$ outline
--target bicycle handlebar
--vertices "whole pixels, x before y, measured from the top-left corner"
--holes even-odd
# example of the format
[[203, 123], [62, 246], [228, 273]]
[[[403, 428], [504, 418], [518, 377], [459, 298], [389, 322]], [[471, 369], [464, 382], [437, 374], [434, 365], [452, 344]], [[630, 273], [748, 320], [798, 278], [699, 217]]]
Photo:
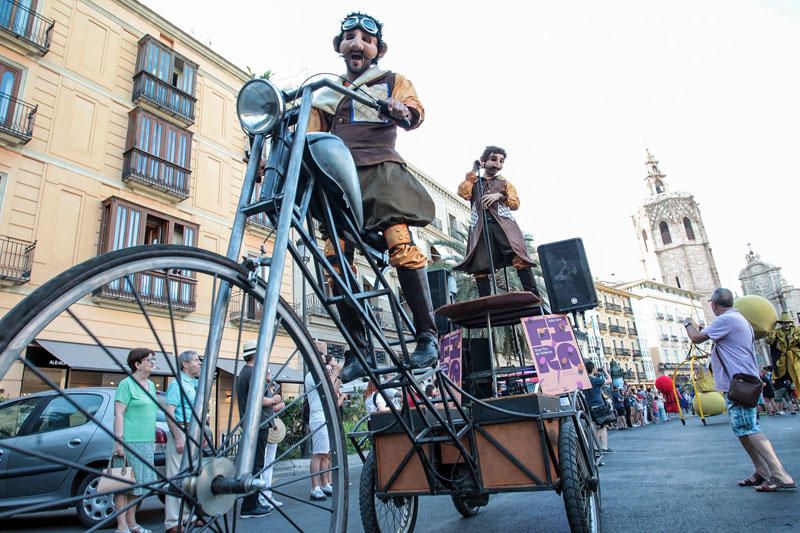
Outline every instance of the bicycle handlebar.
[[396, 119], [391, 116], [388, 109], [388, 103], [382, 99], [374, 100], [360, 93], [338, 84], [328, 78], [323, 78], [296, 89], [284, 91], [285, 102], [289, 102], [295, 100], [301, 95], [303, 88], [308, 87], [313, 92], [321, 88], [326, 87], [362, 104], [379, 111], [383, 115], [405, 128], [411, 128], [412, 124], [408, 119]]

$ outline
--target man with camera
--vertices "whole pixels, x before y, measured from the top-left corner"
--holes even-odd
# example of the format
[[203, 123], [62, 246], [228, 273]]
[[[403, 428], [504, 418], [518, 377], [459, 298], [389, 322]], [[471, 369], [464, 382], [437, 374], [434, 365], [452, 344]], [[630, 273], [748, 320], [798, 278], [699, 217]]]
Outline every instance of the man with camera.
[[608, 373], [605, 369], [598, 367], [591, 361], [586, 361], [585, 366], [593, 388], [584, 390], [584, 394], [589, 405], [593, 426], [594, 432], [603, 452], [606, 453], [613, 451], [608, 446], [608, 436], [607, 427], [617, 419], [607, 402], [603, 396], [602, 388], [606, 383], [610, 383], [611, 379]]
[[762, 433], [757, 420], [755, 402], [751, 405], [731, 400], [731, 396], [738, 397], [736, 381], [748, 376], [759, 382], [759, 371], [754, 352], [754, 332], [747, 320], [734, 308], [733, 296], [730, 290], [717, 287], [710, 298], [711, 309], [717, 318], [701, 332], [693, 319], [687, 318], [683, 322], [690, 340], [696, 345], [711, 339], [713, 343], [711, 362], [716, 389], [725, 394], [731, 428], [748, 454], [755, 468], [755, 472], [739, 482], [739, 486], [754, 486], [759, 492], [772, 492], [796, 489], [795, 482], [785, 470], [768, 439]]

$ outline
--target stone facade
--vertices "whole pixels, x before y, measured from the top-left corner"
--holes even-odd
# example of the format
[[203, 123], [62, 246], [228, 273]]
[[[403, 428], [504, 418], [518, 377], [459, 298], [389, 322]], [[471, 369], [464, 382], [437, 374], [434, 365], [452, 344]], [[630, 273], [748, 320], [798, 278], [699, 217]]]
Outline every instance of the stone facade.
[[750, 249], [746, 256], [747, 266], [740, 271], [738, 278], [741, 282], [743, 293], [747, 295], [752, 294], [762, 296], [771, 302], [779, 315], [784, 311], [788, 311], [796, 323], [800, 317], [800, 289], [794, 287], [785, 280], [781, 272], [782, 268], [762, 261], [759, 254]]
[[[693, 196], [687, 193], [670, 191], [665, 176], [658, 168], [658, 163], [648, 151], [646, 164], [648, 169], [648, 175], [645, 179], [649, 195], [642, 206], [632, 218], [640, 247], [642, 265], [646, 279], [658, 281], [668, 285], [698, 293], [707, 298], [715, 288], [720, 286], [719, 277], [699, 207]], [[704, 313], [708, 321], [714, 318], [707, 301], [704, 305]]]

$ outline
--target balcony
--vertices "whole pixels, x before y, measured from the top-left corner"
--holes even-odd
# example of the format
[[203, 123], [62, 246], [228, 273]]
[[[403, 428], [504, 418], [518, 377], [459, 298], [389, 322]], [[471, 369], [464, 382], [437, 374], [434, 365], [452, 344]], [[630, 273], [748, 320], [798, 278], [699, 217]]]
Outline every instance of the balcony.
[[[21, 145], [25, 144], [31, 140], [33, 132], [35, 119], [38, 107], [24, 102], [6, 93], [0, 93], [0, 138], [11, 144]], [[0, 3], [0, 10], [2, 7], [2, 3]]]
[[611, 354], [611, 350], [609, 346], [602, 343], [600, 345], [604, 354]]
[[674, 316], [670, 314], [666, 314], [665, 317], [667, 321], [674, 321]]
[[134, 147], [124, 153], [124, 158], [122, 180], [141, 184], [181, 200], [188, 199], [191, 171]]
[[628, 334], [632, 336], [637, 336], [638, 334], [637, 329], [635, 328], [627, 328]]
[[632, 350], [632, 356], [635, 357], [642, 357], [642, 353], [641, 350], [635, 348], [633, 349]]
[[623, 311], [625, 314], [632, 315], [633, 313], [632, 307], [628, 306], [624, 306], [623, 309]]
[[645, 372], [637, 372], [637, 377], [638, 381], [642, 382], [647, 380], [647, 377]]
[[233, 323], [238, 324], [240, 320], [245, 324], [254, 325], [259, 325], [262, 317], [262, 304], [251, 297], [238, 290], [231, 298], [229, 306], [229, 320]]
[[7, 43], [27, 54], [44, 55], [49, 51], [54, 21], [40, 15], [30, 8], [23, 5], [16, 0], [1, 0], [0, 5], [0, 34]]
[[325, 318], [330, 318], [329, 314], [318, 298], [315, 294], [311, 294], [306, 296], [306, 312], [309, 316], [313, 316]]
[[665, 341], [663, 342], [669, 341], [669, 335], [662, 334], [661, 337], [661, 341]]
[[676, 363], [669, 362], [665, 363], [659, 363], [658, 365], [658, 369], [663, 371], [664, 370], [673, 370], [679, 367], [681, 363]]
[[153, 272], [142, 272], [134, 274], [131, 281], [127, 278], [116, 280], [95, 291], [95, 298], [136, 304], [136, 293], [144, 304], [164, 308], [171, 306], [174, 311], [187, 313], [196, 310], [196, 279], [170, 275], [169, 288], [167, 288], [167, 281], [165, 272], [151, 271]]
[[604, 305], [605, 304], [601, 301], [598, 301], [597, 306], [598, 309], [602, 309]]
[[30, 281], [32, 266], [33, 254], [36, 246], [36, 242], [31, 243], [9, 237], [0, 236], [0, 280], [14, 284], [23, 284]]
[[598, 323], [598, 327], [600, 331], [605, 332], [608, 330], [608, 326], [604, 323]]
[[678, 338], [676, 335], [671, 335], [670, 338], [671, 341], [674, 342], [678, 342], [679, 339]]
[[659, 312], [656, 312], [655, 315], [657, 319], [664, 319], [664, 314]]
[[619, 305], [614, 303], [610, 303], [606, 302], [605, 305], [606, 308], [611, 311], [620, 312], [622, 311], [622, 306]]
[[620, 334], [625, 332], [625, 328], [621, 326], [617, 325], [609, 325], [609, 331], [612, 333], [620, 333]]
[[630, 350], [626, 348], [614, 348], [614, 353], [615, 355], [624, 356], [630, 356], [631, 354]]
[[143, 70], [134, 75], [133, 79], [134, 83], [132, 97], [133, 102], [149, 109], [165, 117], [175, 119], [180, 125], [187, 127], [193, 124], [195, 120], [195, 108], [196, 98], [156, 77], [148, 72]]

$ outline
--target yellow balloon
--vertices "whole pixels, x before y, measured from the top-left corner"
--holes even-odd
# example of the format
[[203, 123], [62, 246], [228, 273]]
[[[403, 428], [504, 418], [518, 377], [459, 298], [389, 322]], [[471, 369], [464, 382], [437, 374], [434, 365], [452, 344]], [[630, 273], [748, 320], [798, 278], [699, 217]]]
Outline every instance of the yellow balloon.
[[771, 302], [762, 296], [754, 295], [746, 295], [736, 299], [733, 306], [745, 317], [752, 326], [754, 330], [756, 338], [761, 338], [765, 336], [774, 329], [776, 323], [778, 318], [777, 313]]
[[701, 392], [695, 395], [693, 402], [695, 413], [700, 414], [698, 402], [702, 403], [703, 416], [713, 416], [721, 414], [725, 411], [725, 401], [723, 395], [719, 392], [713, 391], [715, 392]]

